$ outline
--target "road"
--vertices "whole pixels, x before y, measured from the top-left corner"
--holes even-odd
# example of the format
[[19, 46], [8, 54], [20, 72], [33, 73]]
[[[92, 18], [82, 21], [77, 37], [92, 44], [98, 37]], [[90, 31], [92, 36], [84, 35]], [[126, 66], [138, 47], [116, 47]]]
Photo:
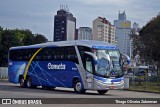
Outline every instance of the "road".
[[[0, 82], [0, 98], [67, 98], [65, 99], [70, 98], [160, 98], [160, 94], [153, 93], [137, 92], [133, 91], [119, 90], [110, 90], [104, 95], [100, 95], [95, 91], [86, 91], [86, 93], [84, 94], [78, 94], [73, 91], [73, 89], [65, 88], [57, 88], [54, 90], [44, 90], [40, 87], [39, 87], [35, 89], [21, 88], [20, 89], [19, 84], [14, 84], [6, 82]], [[105, 104], [99, 104], [96, 106], [96, 104], [83, 104], [83, 106], [92, 107], [97, 107], [106, 106]], [[80, 105], [76, 104], [65, 104], [65, 107], [75, 106], [80, 107], [81, 107], [81, 103]], [[122, 106], [131, 107], [137, 107], [138, 105], [136, 104], [129, 104], [131, 105], [126, 104], [128, 105], [124, 105]], [[150, 107], [151, 105], [149, 104], [138, 104], [140, 105], [138, 106], [145, 107]], [[60, 107], [64, 106], [64, 104], [56, 104], [56, 107]], [[115, 106], [119, 107], [121, 106], [116, 106], [120, 104], [112, 104], [109, 106], [117, 107]], [[157, 107], [160, 105], [158, 104], [152, 104], [152, 106]], [[20, 105], [12, 105], [12, 107], [17, 107]], [[46, 107], [50, 106], [50, 104], [46, 104]], [[24, 105], [22, 106], [28, 107], [28, 105]], [[35, 104], [34, 106], [36, 106]], [[51, 106], [53, 106], [52, 104]], [[94, 106], [91, 106], [92, 105]]]

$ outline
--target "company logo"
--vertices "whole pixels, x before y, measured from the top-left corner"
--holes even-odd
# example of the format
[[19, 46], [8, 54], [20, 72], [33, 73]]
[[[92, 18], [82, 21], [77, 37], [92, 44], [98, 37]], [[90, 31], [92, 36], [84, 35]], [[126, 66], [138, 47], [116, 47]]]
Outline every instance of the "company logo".
[[42, 104], [42, 103], [41, 99], [2, 99], [2, 104]]
[[11, 99], [2, 99], [2, 104], [11, 104]]
[[61, 63], [62, 64], [54, 64], [48, 63], [48, 69], [58, 69], [62, 70], [66, 69], [66, 65]]

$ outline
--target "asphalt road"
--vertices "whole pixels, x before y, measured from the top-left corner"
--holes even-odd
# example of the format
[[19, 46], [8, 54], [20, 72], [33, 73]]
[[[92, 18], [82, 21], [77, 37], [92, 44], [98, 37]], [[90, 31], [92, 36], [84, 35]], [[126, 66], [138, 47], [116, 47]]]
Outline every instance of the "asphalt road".
[[[74, 101], [74, 98], [82, 98], [80, 99], [87, 98], [160, 98], [160, 94], [152, 93], [140, 92], [121, 90], [110, 90], [104, 95], [100, 95], [95, 91], [86, 91], [86, 93], [84, 94], [79, 94], [75, 93], [73, 89], [65, 88], [57, 88], [54, 90], [44, 90], [40, 87], [39, 87], [35, 89], [21, 88], [20, 89], [19, 84], [15, 84], [9, 83], [5, 81], [6, 82], [0, 82], [0, 98], [67, 98], [73, 98]], [[129, 104], [125, 105], [113, 104], [92, 104], [83, 104], [83, 106], [84, 107], [102, 107], [110, 105], [110, 107], [122, 107], [120, 106], [127, 107], [138, 107], [136, 106], [145, 107], [159, 107], [160, 105], [158, 104], [138, 104]], [[82, 104], [53, 104], [55, 105], [46, 104], [45, 107], [53, 106], [58, 107], [64, 107], [62, 106], [68, 107], [72, 107], [76, 106], [77, 107], [81, 107], [82, 105]], [[14, 107], [22, 106], [27, 107], [31, 105], [0, 105], [0, 107], [5, 106], [9, 107], [8, 106]], [[40, 107], [40, 105], [33, 105], [31, 106], [36, 106]]]

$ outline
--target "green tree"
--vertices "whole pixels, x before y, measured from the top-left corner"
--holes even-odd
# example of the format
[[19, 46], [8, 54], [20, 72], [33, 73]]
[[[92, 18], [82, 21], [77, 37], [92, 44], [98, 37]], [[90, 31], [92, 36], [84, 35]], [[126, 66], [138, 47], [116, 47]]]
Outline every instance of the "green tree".
[[155, 65], [155, 66], [157, 70], [157, 74], [159, 75], [160, 63], [160, 17], [159, 15], [155, 17], [151, 20], [151, 21], [147, 23], [147, 25], [142, 28], [139, 33], [140, 49], [140, 53], [141, 57], [143, 57], [144, 58], [146, 62], [150, 62]]
[[1, 56], [2, 52], [2, 37], [3, 29], [0, 25], [0, 66], [2, 64], [2, 60], [3, 60]]
[[31, 45], [34, 44], [47, 42], [47, 39], [45, 38], [46, 37], [40, 34], [32, 34], [32, 32], [30, 30], [26, 29], [27, 30], [21, 29], [22, 30], [18, 29], [12, 29], [14, 30], [9, 29], [5, 29], [5, 31], [0, 25], [0, 66], [7, 66], [8, 60], [8, 52], [10, 48], [10, 47], [19, 46]]
[[47, 42], [48, 41], [44, 36], [44, 35], [39, 34], [35, 34], [33, 39], [34, 43], [34, 44], [43, 43]]
[[22, 34], [24, 34], [23, 38], [22, 39], [22, 45], [30, 45], [34, 44], [33, 41], [34, 36], [31, 31], [27, 29], [28, 30], [24, 30], [23, 29]]
[[141, 41], [139, 40], [139, 36], [138, 32], [134, 31], [136, 30], [131, 30], [131, 32], [130, 36], [132, 40], [133, 48], [133, 60], [134, 58], [137, 54], [137, 52], [138, 54], [141, 48], [140, 45], [141, 47]]
[[14, 46], [18, 46], [19, 45], [19, 41], [17, 37], [14, 35], [13, 30], [9, 30], [7, 29], [3, 31], [1, 37], [1, 44], [2, 46], [0, 51], [1, 51], [0, 53], [1, 61], [0, 65], [1, 64], [0, 66], [7, 66], [8, 62], [8, 52], [10, 47]]
[[20, 45], [24, 45], [23, 41], [25, 36], [24, 30], [15, 29], [14, 32], [14, 33], [17, 37], [19, 39]]
[[0, 51], [2, 47], [1, 41], [3, 30], [3, 29], [0, 25]]

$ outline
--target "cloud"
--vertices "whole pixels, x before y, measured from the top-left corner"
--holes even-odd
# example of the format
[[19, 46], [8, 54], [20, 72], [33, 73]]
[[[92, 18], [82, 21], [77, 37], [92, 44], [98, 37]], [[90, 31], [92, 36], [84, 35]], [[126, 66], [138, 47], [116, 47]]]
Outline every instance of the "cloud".
[[121, 3], [127, 3], [125, 2], [129, 0], [74, 0], [76, 1], [83, 2], [81, 3], [93, 5], [93, 4], [100, 5], [107, 4], [110, 3], [108, 4]]
[[0, 26], [10, 28], [27, 28], [36, 33], [40, 33], [44, 34], [47, 38], [52, 38], [53, 34], [53, 25], [54, 15], [56, 15], [57, 10], [60, 9], [60, 5], [68, 5], [70, 11], [77, 20], [77, 24], [76, 25], [78, 29], [78, 27], [87, 26], [92, 27], [92, 21], [98, 17], [99, 16], [105, 17], [108, 20], [113, 24], [113, 20], [114, 20], [118, 19], [118, 15], [119, 9], [121, 12], [125, 10], [126, 11], [127, 19], [133, 21], [131, 22], [136, 22], [143, 26], [144, 25], [153, 17], [155, 17], [160, 10], [160, 0], [147, 0], [149, 1], [143, 0], [41, 0], [43, 1], [35, 0], [1, 0], [0, 7], [0, 14], [1, 12], [0, 19]]

